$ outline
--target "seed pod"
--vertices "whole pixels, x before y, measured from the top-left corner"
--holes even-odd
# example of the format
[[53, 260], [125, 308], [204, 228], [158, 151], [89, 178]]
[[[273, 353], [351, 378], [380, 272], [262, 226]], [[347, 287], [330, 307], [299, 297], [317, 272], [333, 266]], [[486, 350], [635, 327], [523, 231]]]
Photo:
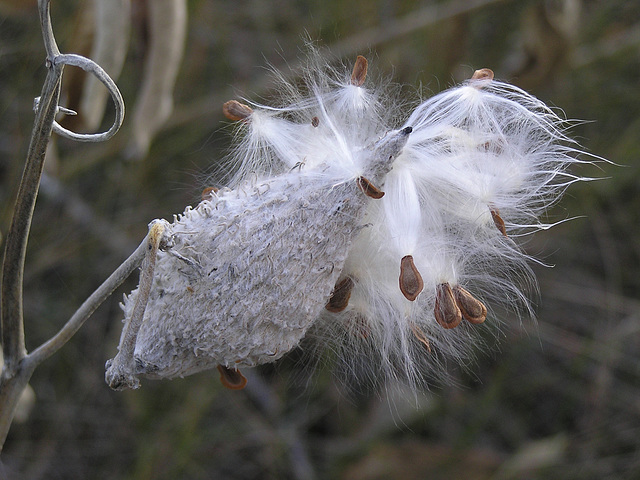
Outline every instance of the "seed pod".
[[222, 365], [218, 365], [217, 369], [220, 373], [220, 379], [222, 384], [227, 388], [233, 390], [239, 390], [244, 388], [247, 383], [247, 379], [243, 376], [239, 370], [235, 369], [231, 369], [226, 367]]
[[462, 314], [460, 309], [457, 305], [451, 288], [449, 283], [441, 283], [436, 288], [436, 297], [434, 313], [436, 321], [445, 328], [449, 329], [454, 328], [459, 325], [462, 320]]
[[[355, 181], [335, 182], [335, 176], [302, 175], [294, 170], [265, 180], [256, 186], [222, 191], [212, 200], [187, 209], [167, 226], [166, 236], [172, 240], [171, 245], [159, 252], [150, 290], [135, 289], [124, 301], [125, 322], [130, 322], [138, 303], [146, 305], [139, 330], [123, 329], [123, 341], [135, 344], [133, 369], [136, 375], [148, 378], [168, 378], [183, 377], [219, 365], [243, 368], [276, 361], [297, 345], [320, 316], [340, 278], [348, 277], [343, 271], [352, 243], [361, 232], [370, 200], [361, 194]], [[394, 131], [369, 148], [366, 173], [374, 177], [379, 170], [381, 182], [392, 161], [401, 153], [408, 137], [406, 131]], [[221, 373], [229, 385], [241, 385], [222, 368]], [[345, 304], [347, 288], [345, 283], [344, 296], [341, 292], [333, 303]]]
[[384, 196], [384, 192], [380, 190], [372, 184], [369, 180], [362, 176], [360, 176], [357, 180], [359, 188], [370, 198], [379, 199]]
[[500, 215], [500, 213], [498, 209], [494, 207], [490, 207], [490, 212], [492, 216], [493, 221], [498, 230], [503, 234], [503, 236], [507, 237], [506, 229], [505, 224], [503, 220]]
[[401, 259], [399, 282], [400, 289], [404, 296], [410, 301], [414, 301], [423, 289], [424, 283], [420, 273], [414, 263], [412, 255], [407, 255]]
[[[95, 23], [94, 29], [95, 35], [91, 53], [89, 57], [97, 63], [116, 81], [122, 70], [128, 47], [131, 18], [131, 6], [129, 0], [93, 0]], [[88, 75], [85, 80], [79, 109], [86, 129], [92, 131], [98, 128], [103, 117], [109, 95], [107, 91], [95, 75]]]
[[459, 285], [453, 286], [453, 292], [456, 303], [460, 310], [464, 319], [474, 324], [481, 324], [486, 320], [487, 310], [485, 305], [464, 288]]
[[489, 80], [487, 81], [493, 80], [494, 76], [494, 72], [492, 70], [487, 68], [482, 68], [484, 69], [476, 70], [474, 73], [471, 78], [471, 80]]
[[173, 111], [173, 92], [180, 65], [183, 57], [188, 21], [187, 4], [186, 0], [155, 0], [146, 3], [148, 7], [150, 39], [140, 91], [134, 109], [132, 121], [132, 137], [131, 154], [133, 158], [143, 158], [147, 153], [151, 142]]
[[223, 113], [228, 120], [237, 121], [244, 120], [248, 118], [253, 112], [253, 111], [250, 107], [235, 100], [230, 100], [223, 104]]
[[338, 282], [334, 288], [334, 290], [328, 302], [325, 307], [327, 310], [333, 313], [337, 313], [345, 310], [348, 305], [354, 283], [350, 277], [346, 277]]
[[359, 55], [354, 66], [351, 77], [351, 84], [359, 87], [363, 85], [366, 79], [367, 72], [368, 66], [368, 62], [365, 57]]

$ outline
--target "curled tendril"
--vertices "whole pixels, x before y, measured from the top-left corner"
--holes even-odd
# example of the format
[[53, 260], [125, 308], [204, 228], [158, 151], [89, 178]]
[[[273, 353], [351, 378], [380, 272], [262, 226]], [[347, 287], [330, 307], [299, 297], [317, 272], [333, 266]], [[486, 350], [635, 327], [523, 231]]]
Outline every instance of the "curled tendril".
[[[47, 54], [47, 67], [59, 69], [60, 75], [64, 65], [76, 66], [96, 76], [99, 81], [104, 84], [113, 99], [115, 107], [115, 118], [113, 124], [106, 132], [90, 134], [80, 134], [64, 128], [54, 120], [53, 125], [53, 131], [63, 137], [82, 142], [95, 142], [106, 141], [115, 135], [123, 123], [125, 107], [122, 96], [116, 84], [106, 72], [98, 64], [87, 58], [76, 54], [61, 54], [56, 43], [51, 24], [49, 9], [49, 0], [39, 0], [39, 6], [44, 43]], [[58, 111], [70, 114], [69, 110], [58, 106]], [[36, 99], [34, 105], [36, 109], [40, 99]]]
[[82, 134], [74, 132], [64, 128], [54, 121], [53, 124], [53, 131], [61, 136], [78, 141], [85, 142], [93, 142], [106, 141], [116, 134], [123, 122], [125, 105], [122, 96], [114, 81], [109, 76], [100, 66], [88, 58], [74, 54], [62, 54], [54, 57], [53, 65], [69, 65], [78, 67], [96, 76], [99, 81], [103, 83], [109, 92], [113, 100], [115, 107], [115, 118], [113, 124], [106, 132], [91, 134]]

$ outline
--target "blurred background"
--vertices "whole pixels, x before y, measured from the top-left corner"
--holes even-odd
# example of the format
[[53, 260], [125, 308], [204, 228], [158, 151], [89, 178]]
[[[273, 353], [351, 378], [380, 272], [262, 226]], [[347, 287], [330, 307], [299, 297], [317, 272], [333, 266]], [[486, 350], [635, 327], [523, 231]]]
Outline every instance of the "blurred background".
[[[31, 381], [37, 400], [27, 419], [13, 425], [4, 448], [1, 473], [12, 479], [451, 479], [640, 479], [640, 194], [640, 2], [621, 0], [492, 1], [342, 0], [84, 0], [52, 0], [53, 27], [62, 52], [89, 55], [116, 77], [128, 108], [123, 130], [105, 144], [80, 144], [53, 136], [30, 237], [25, 278], [26, 348], [33, 349], [54, 334], [84, 300], [139, 244], [151, 219], [170, 216], [199, 201], [201, 188], [217, 181], [214, 174], [230, 144], [230, 130], [220, 110], [223, 102], [241, 95], [267, 101], [270, 93], [269, 63], [291, 76], [304, 58], [307, 38], [347, 65], [360, 53], [368, 57], [373, 73], [407, 85], [413, 99], [418, 89], [427, 97], [469, 77], [476, 68], [489, 67], [501, 78], [524, 88], [573, 119], [585, 120], [571, 132], [587, 150], [619, 164], [581, 168], [577, 173], [607, 179], [573, 186], [550, 218], [580, 217], [534, 236], [526, 248], [554, 268], [534, 266], [540, 283], [536, 323], [506, 317], [502, 337], [466, 371], [451, 368], [452, 384], [434, 384], [419, 396], [400, 391], [360, 394], [345, 389], [326, 366], [307, 372], [297, 351], [276, 364], [244, 372], [250, 383], [243, 391], [224, 390], [215, 371], [173, 381], [147, 382], [138, 391], [112, 392], [104, 383], [104, 361], [114, 356], [121, 329], [120, 296], [137, 285], [136, 275], [106, 301], [67, 345], [37, 369]], [[0, 232], [6, 234], [33, 123], [32, 105], [45, 80], [44, 53], [35, 1], [0, 0]], [[62, 105], [80, 111], [79, 117], [63, 119], [65, 125], [78, 131], [108, 128], [114, 113], [109, 99], [104, 107], [79, 69], [66, 67]]]

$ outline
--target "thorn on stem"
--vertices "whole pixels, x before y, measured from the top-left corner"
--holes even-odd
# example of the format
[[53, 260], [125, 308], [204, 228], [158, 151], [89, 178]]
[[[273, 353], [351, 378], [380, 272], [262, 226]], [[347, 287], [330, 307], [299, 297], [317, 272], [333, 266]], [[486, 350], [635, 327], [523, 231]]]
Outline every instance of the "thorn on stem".
[[235, 369], [231, 369], [222, 365], [218, 365], [217, 368], [220, 373], [220, 380], [224, 387], [233, 390], [239, 390], [244, 388], [247, 383], [247, 379], [243, 376], [239, 370]]

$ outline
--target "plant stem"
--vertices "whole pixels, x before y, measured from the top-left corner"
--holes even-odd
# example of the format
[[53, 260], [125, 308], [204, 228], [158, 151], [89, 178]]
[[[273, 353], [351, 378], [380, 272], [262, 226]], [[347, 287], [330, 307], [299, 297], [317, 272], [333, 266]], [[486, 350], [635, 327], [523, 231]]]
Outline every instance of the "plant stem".
[[49, 70], [43, 88], [31, 138], [26, 163], [15, 206], [11, 225], [7, 234], [2, 276], [2, 343], [5, 360], [5, 368], [11, 370], [25, 355], [23, 316], [23, 276], [27, 242], [45, 157], [46, 150], [58, 104], [62, 66], [57, 67], [48, 61]]
[[[11, 225], [7, 235], [0, 288], [1, 296], [1, 332], [4, 363], [0, 377], [0, 452], [6, 438], [19, 400], [37, 365], [64, 345], [94, 311], [122, 282], [140, 263], [146, 251], [147, 240], [91, 295], [58, 333], [28, 356], [25, 347], [23, 312], [23, 281], [27, 242], [43, 169], [48, 141], [54, 128], [59, 134], [80, 141], [102, 141], [108, 139], [118, 131], [124, 117], [124, 104], [116, 85], [101, 67], [86, 58], [76, 55], [61, 55], [54, 38], [50, 17], [49, 0], [38, 0], [38, 4], [41, 26], [46, 52], [46, 65], [48, 70], [41, 94], [37, 101], [36, 114], [23, 175], [18, 192]], [[105, 133], [84, 135], [65, 130], [55, 123], [64, 64], [75, 65], [95, 75], [108, 89], [116, 106], [116, 118], [112, 127]]]

